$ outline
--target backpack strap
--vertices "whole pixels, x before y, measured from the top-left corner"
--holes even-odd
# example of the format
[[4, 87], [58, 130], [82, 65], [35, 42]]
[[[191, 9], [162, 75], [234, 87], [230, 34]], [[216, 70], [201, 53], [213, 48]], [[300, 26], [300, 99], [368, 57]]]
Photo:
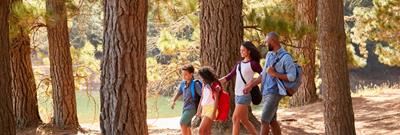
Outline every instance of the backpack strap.
[[244, 83], [244, 84], [248, 84], [247, 83], [244, 78], [241, 71], [241, 61], [238, 65], [239, 75], [240, 73], [241, 78]]
[[[279, 53], [280, 58], [279, 56], [273, 65], [274, 68], [275, 66], [280, 60], [281, 59], [286, 55], [291, 55], [289, 53], [285, 52], [280, 54]], [[298, 73], [297, 68], [296, 70], [296, 78], [297, 78], [299, 74]], [[286, 73], [286, 69], [284, 64], [283, 68], [285, 73]]]
[[[275, 66], [285, 55], [289, 55], [289, 53], [285, 52], [279, 54], [277, 59], [276, 59], [275, 63], [273, 63], [272, 67], [276, 67]], [[285, 73], [286, 71], [285, 66], [283, 66], [284, 70]]]
[[192, 99], [195, 99], [196, 92], [195, 90], [196, 86], [195, 88], [196, 83], [200, 83], [200, 85], [202, 85], [200, 81], [198, 80], [192, 80], [190, 86], [191, 93], [192, 97]]
[[183, 93], [186, 83], [187, 82], [183, 80], [183, 82], [182, 80], [179, 87], [179, 91]]
[[192, 98], [193, 100], [195, 97], [195, 92], [194, 94], [195, 86], [195, 81], [193, 80], [191, 80], [190, 84], [189, 88], [190, 87]]

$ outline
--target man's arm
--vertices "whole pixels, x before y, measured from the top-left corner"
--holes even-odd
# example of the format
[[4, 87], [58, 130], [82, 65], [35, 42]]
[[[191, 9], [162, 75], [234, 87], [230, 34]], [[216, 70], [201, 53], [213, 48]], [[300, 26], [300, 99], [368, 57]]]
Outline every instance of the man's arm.
[[282, 58], [283, 61], [284, 59], [284, 63], [283, 63], [286, 70], [286, 74], [281, 74], [277, 72], [276, 71], [274, 67], [269, 67], [267, 70], [269, 75], [270, 75], [284, 81], [294, 81], [296, 78], [296, 68], [294, 63], [292, 59], [288, 54], [286, 57]]
[[281, 74], [277, 72], [276, 72], [274, 67], [269, 67], [268, 70], [268, 74], [272, 76], [273, 77], [275, 77], [281, 80], [285, 81], [289, 81], [288, 76], [285, 74]]

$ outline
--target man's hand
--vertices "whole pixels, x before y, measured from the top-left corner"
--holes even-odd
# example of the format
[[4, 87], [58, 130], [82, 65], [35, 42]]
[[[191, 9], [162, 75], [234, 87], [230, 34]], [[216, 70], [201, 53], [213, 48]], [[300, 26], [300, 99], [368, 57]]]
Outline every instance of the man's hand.
[[171, 109], [174, 109], [174, 107], [176, 103], [175, 101], [171, 101]]
[[268, 67], [267, 72], [270, 76], [275, 77], [277, 76], [277, 72], [276, 72], [274, 67]]

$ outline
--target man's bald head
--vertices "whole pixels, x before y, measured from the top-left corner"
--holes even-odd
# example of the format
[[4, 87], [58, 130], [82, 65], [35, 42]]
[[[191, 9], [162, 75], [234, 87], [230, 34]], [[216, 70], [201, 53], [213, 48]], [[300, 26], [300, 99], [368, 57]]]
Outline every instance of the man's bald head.
[[275, 32], [271, 32], [267, 34], [266, 39], [268, 40], [269, 39], [274, 41], [278, 41], [279, 43], [279, 35]]
[[266, 37], [265, 44], [268, 48], [269, 52], [270, 51], [276, 50], [277, 47], [279, 50], [280, 46], [279, 35], [275, 32], [271, 32], [269, 33], [268, 33]]

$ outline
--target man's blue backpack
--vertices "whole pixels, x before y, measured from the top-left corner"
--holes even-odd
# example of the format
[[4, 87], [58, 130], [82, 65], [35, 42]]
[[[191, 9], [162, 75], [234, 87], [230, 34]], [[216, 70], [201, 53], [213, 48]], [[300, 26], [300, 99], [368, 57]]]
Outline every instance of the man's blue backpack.
[[[292, 96], [296, 93], [302, 82], [302, 71], [303, 73], [302, 67], [295, 62], [296, 74], [296, 78], [295, 80], [290, 82], [286, 81], [279, 80], [284, 83], [283, 84], [286, 90], [286, 95], [288, 96]], [[281, 54], [280, 54], [278, 58], [274, 64], [272, 65], [275, 66], [277, 62], [278, 63], [280, 59], [282, 59], [287, 53], [288, 55], [290, 54], [286, 52]], [[283, 68], [286, 75], [286, 70], [284, 66]]]
[[[201, 81], [197, 80], [192, 80], [189, 87], [190, 88], [191, 96], [192, 94], [192, 99], [196, 104], [196, 110], [198, 105], [199, 105], [201, 94], [200, 96], [197, 92], [196, 94], [195, 87], [195, 83], [199, 83], [201, 87], [202, 85]], [[184, 89], [186, 85], [186, 81], [183, 80], [180, 84], [179, 90], [183, 93]]]

